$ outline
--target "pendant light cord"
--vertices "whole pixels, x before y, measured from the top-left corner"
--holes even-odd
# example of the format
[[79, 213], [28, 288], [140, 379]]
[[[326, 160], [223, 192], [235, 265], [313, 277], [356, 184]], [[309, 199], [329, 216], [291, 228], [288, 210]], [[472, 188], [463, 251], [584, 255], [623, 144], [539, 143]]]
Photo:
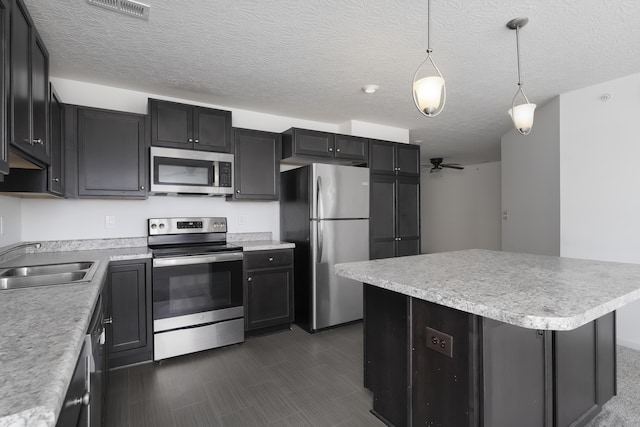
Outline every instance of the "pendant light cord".
[[516, 37], [517, 53], [517, 57], [518, 77], [518, 86], [522, 86], [521, 72], [520, 59], [519, 35], [519, 33], [520, 25], [519, 27], [519, 24], [516, 28]]
[[431, 28], [430, 19], [430, 8], [431, 0], [428, 0], [427, 10], [428, 14], [427, 25], [427, 52], [429, 55], [432, 51], [430, 47], [430, 26]]

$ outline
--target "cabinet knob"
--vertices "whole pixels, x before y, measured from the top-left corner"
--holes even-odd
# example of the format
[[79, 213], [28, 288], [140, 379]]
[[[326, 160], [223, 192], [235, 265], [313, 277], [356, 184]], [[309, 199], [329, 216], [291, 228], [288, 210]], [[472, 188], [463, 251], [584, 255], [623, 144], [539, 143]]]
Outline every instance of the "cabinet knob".
[[111, 317], [110, 317], [108, 318], [103, 319], [103, 324], [105, 325], [114, 323], [113, 322]]
[[140, 190], [144, 190], [146, 188], [144, 186], [140, 186]]
[[334, 151], [332, 150], [334, 149], [330, 147], [328, 150], [330, 152]]
[[249, 276], [247, 279], [248, 282], [251, 282], [252, 280], [251, 276], [250, 278]]
[[336, 152], [340, 152], [340, 149], [338, 148], [337, 147]]
[[270, 257], [268, 260], [271, 262], [273, 262], [274, 258], [273, 260], [273, 257]]
[[44, 143], [42, 139], [34, 139], [33, 142], [34, 144], [43, 145], [44, 145]]
[[80, 405], [87, 406], [89, 405], [90, 401], [90, 394], [89, 392], [85, 392], [85, 394], [81, 397], [70, 400], [65, 403], [65, 407], [71, 407]]
[[193, 143], [193, 139], [191, 138], [189, 138], [188, 141], [189, 143]]
[[237, 192], [239, 195], [240, 191], [241, 190], [236, 190], [236, 194]]
[[199, 139], [195, 139], [194, 142], [195, 143], [199, 143]]
[[56, 177], [57, 178], [53, 178], [52, 181], [56, 183], [59, 183], [60, 181], [60, 179]]

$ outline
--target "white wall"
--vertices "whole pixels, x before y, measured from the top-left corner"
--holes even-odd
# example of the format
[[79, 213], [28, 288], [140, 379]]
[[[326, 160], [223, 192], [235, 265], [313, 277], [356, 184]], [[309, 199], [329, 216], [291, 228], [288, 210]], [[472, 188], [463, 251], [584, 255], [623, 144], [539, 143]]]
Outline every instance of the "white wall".
[[0, 216], [2, 224], [0, 235], [0, 247], [6, 246], [18, 242], [22, 240], [21, 232], [22, 230], [22, 206], [21, 199], [10, 197], [0, 196]]
[[480, 249], [501, 250], [501, 169], [500, 162], [493, 162], [466, 166], [464, 170], [447, 169], [437, 173], [429, 173], [426, 169], [421, 172], [421, 213], [422, 253], [429, 253], [467, 249]]
[[[638, 137], [638, 122], [640, 115], [640, 74], [627, 77], [561, 95], [560, 109], [561, 123], [561, 225], [561, 256], [636, 263], [640, 263], [640, 169], [636, 165], [640, 156], [640, 141]], [[618, 310], [618, 343], [640, 349], [640, 301]], [[611, 94], [611, 99], [605, 103], [599, 98], [606, 93]]]
[[513, 129], [503, 136], [501, 141], [502, 185], [502, 212], [507, 211], [508, 219], [502, 221], [502, 250], [507, 251], [560, 256], [560, 191], [559, 187], [560, 165], [559, 155], [560, 135], [560, 101], [557, 97], [536, 110], [534, 127], [529, 135], [523, 136]]

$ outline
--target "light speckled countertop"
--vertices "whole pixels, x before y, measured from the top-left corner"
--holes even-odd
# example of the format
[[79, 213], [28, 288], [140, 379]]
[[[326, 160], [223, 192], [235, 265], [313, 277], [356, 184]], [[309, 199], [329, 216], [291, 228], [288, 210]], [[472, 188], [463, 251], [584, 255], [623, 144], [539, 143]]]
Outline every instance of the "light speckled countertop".
[[294, 243], [283, 242], [271, 240], [256, 240], [254, 241], [233, 241], [232, 243], [239, 246], [243, 247], [243, 252], [247, 252], [265, 250], [270, 250], [287, 249], [296, 248]]
[[640, 265], [482, 250], [461, 251], [403, 257], [351, 263], [337, 264], [335, 268], [336, 274], [427, 301], [525, 328], [551, 330], [572, 330], [640, 298]]
[[54, 252], [44, 252], [21, 255], [2, 263], [2, 267], [86, 261], [99, 261], [98, 268], [91, 282], [29, 288], [13, 290], [0, 290], [0, 397], [0, 427], [17, 426], [54, 426], [78, 357], [91, 315], [104, 281], [109, 262], [117, 260], [149, 258], [150, 254], [146, 246], [118, 249]]

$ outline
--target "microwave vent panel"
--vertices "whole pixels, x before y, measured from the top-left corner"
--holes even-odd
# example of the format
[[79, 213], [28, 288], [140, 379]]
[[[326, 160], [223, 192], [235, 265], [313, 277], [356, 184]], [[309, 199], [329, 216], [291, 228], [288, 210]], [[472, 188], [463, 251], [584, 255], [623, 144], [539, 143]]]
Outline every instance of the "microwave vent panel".
[[87, 0], [87, 3], [130, 16], [145, 20], [149, 20], [150, 6], [130, 0]]

